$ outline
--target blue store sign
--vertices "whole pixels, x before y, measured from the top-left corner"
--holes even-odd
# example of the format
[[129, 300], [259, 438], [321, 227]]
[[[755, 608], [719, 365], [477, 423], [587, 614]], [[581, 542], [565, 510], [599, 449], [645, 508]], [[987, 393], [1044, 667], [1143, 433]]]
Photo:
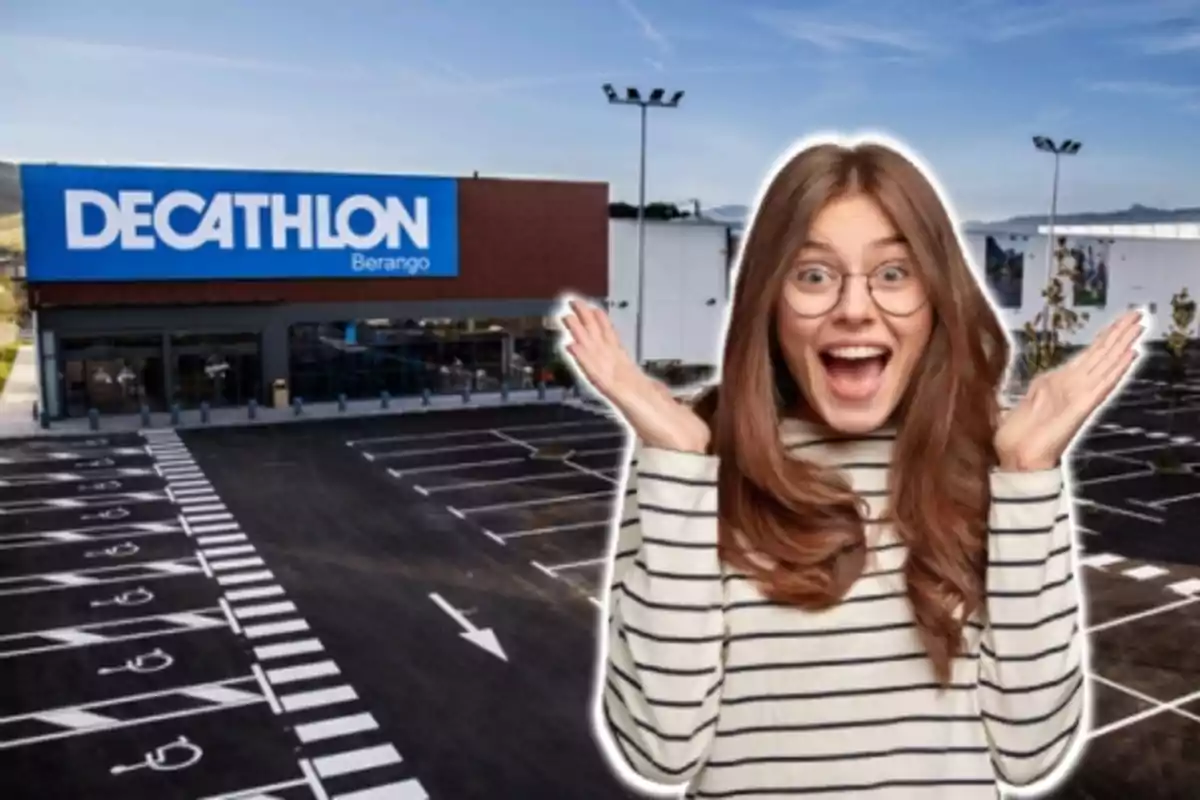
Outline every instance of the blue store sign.
[[455, 277], [458, 273], [457, 181], [452, 178], [42, 165], [22, 165], [21, 170], [28, 280], [32, 282], [97, 281], [273, 280], [277, 279]]

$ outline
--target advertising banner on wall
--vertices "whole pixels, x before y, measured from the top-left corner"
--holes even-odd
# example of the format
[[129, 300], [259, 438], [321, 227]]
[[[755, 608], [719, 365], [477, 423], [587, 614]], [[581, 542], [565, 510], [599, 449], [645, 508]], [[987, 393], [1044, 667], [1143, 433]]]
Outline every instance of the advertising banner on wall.
[[1024, 251], [1003, 245], [996, 236], [988, 235], [985, 242], [985, 272], [987, 287], [998, 307], [1008, 309], [1020, 309], [1022, 302], [1025, 256]]
[[1065, 242], [1065, 261], [1063, 267], [1072, 271], [1073, 277], [1073, 305], [1077, 307], [1089, 307], [1104, 308], [1107, 303], [1109, 276], [1109, 263], [1110, 241], [1098, 239], [1085, 240], [1068, 238]]
[[21, 165], [20, 174], [29, 282], [158, 281], [451, 277], [458, 275], [458, 217], [457, 182], [453, 178], [130, 167]]

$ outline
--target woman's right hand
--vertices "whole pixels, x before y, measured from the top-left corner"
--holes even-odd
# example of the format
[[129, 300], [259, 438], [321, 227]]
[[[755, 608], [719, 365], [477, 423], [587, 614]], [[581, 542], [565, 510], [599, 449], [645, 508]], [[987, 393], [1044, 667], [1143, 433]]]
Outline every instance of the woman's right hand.
[[646, 375], [623, 348], [608, 316], [601, 310], [577, 300], [569, 302], [570, 312], [563, 316], [562, 321], [572, 340], [565, 350], [592, 386], [613, 404], [631, 426], [644, 445], [680, 451], [702, 453], [707, 451], [711, 435], [709, 428], [692, 409], [676, 400], [665, 386]]

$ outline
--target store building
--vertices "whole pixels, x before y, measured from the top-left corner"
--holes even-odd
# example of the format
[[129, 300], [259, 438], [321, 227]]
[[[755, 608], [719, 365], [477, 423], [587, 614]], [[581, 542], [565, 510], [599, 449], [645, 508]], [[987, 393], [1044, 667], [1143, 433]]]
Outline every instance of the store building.
[[534, 384], [556, 361], [543, 319], [563, 290], [606, 299], [609, 282], [608, 185], [601, 183], [529, 180], [23, 164], [19, 169], [28, 297], [36, 318], [43, 409], [52, 417], [79, 416], [92, 407], [106, 414], [198, 406], [270, 402], [273, 381], [285, 379], [292, 395], [311, 402], [423, 391], [496, 390], [503, 381], [514, 387]]

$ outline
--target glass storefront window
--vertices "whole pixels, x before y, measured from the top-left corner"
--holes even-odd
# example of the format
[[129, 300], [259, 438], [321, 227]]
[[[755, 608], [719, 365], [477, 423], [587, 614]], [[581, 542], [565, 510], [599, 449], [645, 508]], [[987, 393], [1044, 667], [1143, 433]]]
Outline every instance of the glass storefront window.
[[256, 332], [220, 333], [190, 333], [176, 332], [170, 337], [173, 366], [172, 400], [184, 408], [194, 408], [207, 401], [213, 407], [246, 405], [250, 399], [263, 400], [260, 396], [262, 376], [260, 335]]
[[561, 382], [561, 373], [554, 370], [553, 333], [543, 329], [540, 318], [525, 320], [371, 320], [331, 323], [305, 323], [293, 325], [289, 333], [290, 382], [293, 395], [311, 402], [328, 402], [342, 393], [352, 399], [378, 396], [384, 390], [393, 395], [415, 395], [426, 389], [434, 393], [457, 393], [468, 387], [475, 392], [496, 392], [506, 380], [512, 389], [531, 388], [541, 379], [550, 384]]
[[161, 335], [110, 337], [67, 337], [60, 339], [61, 391], [66, 416], [83, 416], [92, 407], [105, 414], [136, 414], [144, 403], [156, 412], [166, 407], [163, 395], [164, 367]]

